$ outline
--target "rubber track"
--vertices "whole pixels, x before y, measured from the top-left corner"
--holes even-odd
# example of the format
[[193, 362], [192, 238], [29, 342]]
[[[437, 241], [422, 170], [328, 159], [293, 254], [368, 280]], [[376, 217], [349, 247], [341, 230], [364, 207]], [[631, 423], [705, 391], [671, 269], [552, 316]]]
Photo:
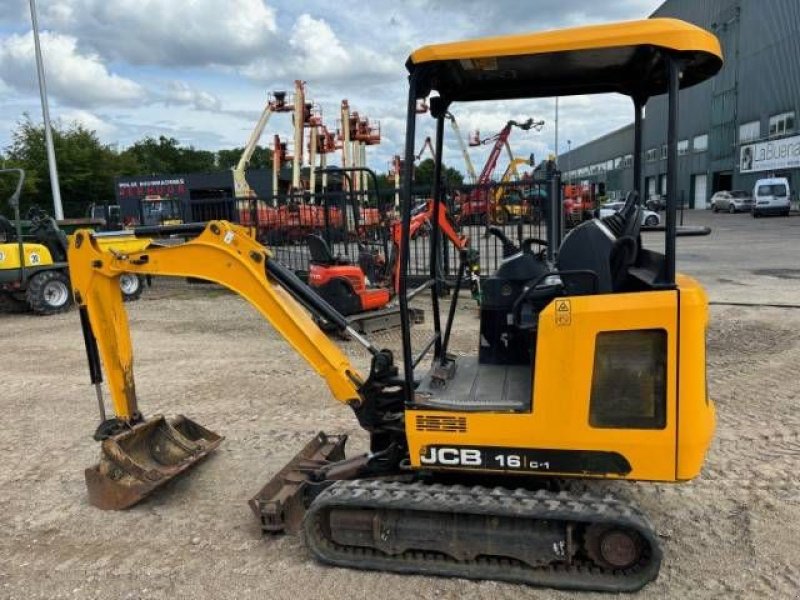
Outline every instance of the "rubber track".
[[[662, 553], [652, 526], [644, 514], [634, 507], [609, 497], [601, 498], [587, 494], [578, 496], [563, 492], [535, 491], [433, 484], [392, 482], [377, 480], [338, 481], [318, 496], [309, 508], [304, 521], [304, 533], [307, 545], [315, 557], [321, 562], [343, 567], [476, 579], [500, 580], [554, 588], [589, 591], [620, 592], [634, 592], [656, 578], [660, 567]], [[560, 563], [536, 568], [512, 559], [482, 557], [469, 561], [460, 561], [436, 552], [410, 551], [392, 557], [376, 549], [342, 546], [325, 537], [322, 524], [328, 509], [337, 507], [382, 510], [410, 510], [437, 511], [448, 514], [453, 512], [579, 523], [597, 523], [622, 526], [636, 530], [650, 547], [641, 563], [624, 571], [605, 569], [577, 556], [570, 565]]]

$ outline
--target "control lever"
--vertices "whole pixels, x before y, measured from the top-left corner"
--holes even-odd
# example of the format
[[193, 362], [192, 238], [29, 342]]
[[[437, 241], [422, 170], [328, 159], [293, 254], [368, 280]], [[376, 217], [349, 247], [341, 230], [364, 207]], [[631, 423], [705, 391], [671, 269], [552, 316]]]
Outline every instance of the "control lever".
[[530, 237], [522, 241], [522, 252], [533, 254], [531, 247], [534, 243], [545, 249], [548, 245], [548, 241], [540, 238]]
[[520, 252], [520, 248], [513, 243], [506, 235], [502, 229], [496, 226], [491, 226], [487, 228], [487, 234], [491, 234], [498, 238], [501, 241], [503, 249], [503, 258], [507, 258]]

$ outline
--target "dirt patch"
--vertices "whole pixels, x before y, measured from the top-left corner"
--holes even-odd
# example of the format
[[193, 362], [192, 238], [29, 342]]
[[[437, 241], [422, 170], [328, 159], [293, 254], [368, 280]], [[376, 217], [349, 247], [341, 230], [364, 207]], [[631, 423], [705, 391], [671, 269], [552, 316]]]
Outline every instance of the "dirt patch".
[[[0, 598], [292, 598], [458, 599], [575, 598], [574, 594], [496, 583], [353, 571], [316, 565], [298, 537], [264, 538], [246, 502], [317, 430], [351, 434], [350, 453], [366, 449], [366, 440], [349, 409], [334, 402], [325, 386], [245, 302], [228, 294], [206, 293], [207, 287], [158, 282], [144, 300], [129, 306], [136, 354], [137, 387], [144, 412], [184, 413], [227, 437], [213, 457], [132, 510], [108, 514], [87, 506], [82, 469], [97, 460], [97, 445], [91, 438], [97, 419], [76, 312], [43, 319], [28, 315], [0, 314], [3, 343], [0, 448]], [[708, 348], [710, 394], [717, 404], [718, 432], [701, 477], [685, 485], [616, 482], [574, 483], [575, 488], [616, 494], [640, 505], [650, 516], [665, 548], [661, 577], [636, 598], [793, 598], [800, 587], [800, 561], [796, 546], [800, 531], [800, 420], [798, 382], [800, 315], [795, 311], [713, 308]], [[452, 348], [455, 353], [473, 352], [477, 344], [477, 311], [466, 302], [458, 313]], [[356, 343], [342, 344], [360, 368], [365, 370], [369, 357]], [[375, 335], [378, 346], [400, 349], [397, 333]], [[426, 336], [421, 329], [413, 334], [420, 344]]]

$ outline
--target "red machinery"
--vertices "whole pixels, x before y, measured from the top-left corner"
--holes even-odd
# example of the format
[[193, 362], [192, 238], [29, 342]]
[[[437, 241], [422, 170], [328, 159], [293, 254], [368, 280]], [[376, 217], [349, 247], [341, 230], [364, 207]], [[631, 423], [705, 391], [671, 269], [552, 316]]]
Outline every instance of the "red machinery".
[[592, 218], [594, 211], [598, 206], [597, 198], [600, 195], [599, 184], [582, 183], [580, 184], [568, 184], [564, 186], [564, 194], [563, 192], [565, 222], [573, 225]]
[[[366, 322], [374, 315], [374, 321], [381, 323], [380, 327], [372, 326], [371, 330], [396, 325], [394, 317], [399, 315], [395, 307], [390, 307], [390, 301], [398, 293], [400, 268], [399, 259], [402, 235], [400, 221], [394, 221], [391, 225], [391, 253], [389, 258], [377, 256], [364, 247], [360, 253], [358, 265], [335, 255], [321, 236], [314, 234], [307, 236], [311, 258], [309, 274], [309, 285], [317, 290], [320, 295], [337, 310], [348, 317], [357, 317], [353, 320], [363, 331], [367, 331]], [[445, 238], [449, 239], [459, 251], [468, 251], [469, 239], [455, 231], [444, 203], [440, 207], [438, 216], [433, 215], [433, 201], [428, 199], [423, 209], [412, 216], [409, 240], [419, 235], [428, 227], [438, 226]], [[469, 272], [474, 294], [479, 294], [479, 267], [476, 254], [469, 254]], [[379, 287], [369, 287], [370, 282]]]
[[[441, 231], [444, 237], [450, 240], [459, 251], [469, 248], [469, 237], [458, 233], [453, 226], [444, 202], [440, 204], [439, 213], [435, 218], [433, 212], [433, 200], [428, 198], [424, 210], [415, 214], [411, 218], [409, 239], [413, 239], [422, 232], [424, 226], [437, 226]], [[401, 238], [401, 222], [398, 220], [393, 222], [391, 227], [392, 255], [388, 270], [391, 274], [392, 285], [395, 290], [399, 289], [400, 264], [397, 258], [400, 254]], [[475, 272], [474, 267], [477, 263], [471, 266], [471, 273]]]
[[531, 118], [521, 123], [510, 119], [499, 133], [484, 139], [480, 139], [479, 132], [475, 132], [470, 136], [469, 145], [474, 146], [483, 145], [494, 142], [493, 146], [485, 164], [477, 180], [476, 186], [461, 203], [460, 221], [474, 223], [486, 220], [490, 210], [491, 196], [489, 187], [501, 152], [507, 144], [513, 127], [517, 127], [525, 131], [532, 129], [540, 130], [544, 123], [543, 121], [535, 121]]
[[309, 272], [309, 285], [313, 288], [342, 315], [349, 316], [385, 308], [393, 295], [388, 288], [367, 288], [367, 278], [362, 267], [340, 257], [334, 256], [328, 245], [320, 235], [313, 234], [306, 237], [311, 257]]

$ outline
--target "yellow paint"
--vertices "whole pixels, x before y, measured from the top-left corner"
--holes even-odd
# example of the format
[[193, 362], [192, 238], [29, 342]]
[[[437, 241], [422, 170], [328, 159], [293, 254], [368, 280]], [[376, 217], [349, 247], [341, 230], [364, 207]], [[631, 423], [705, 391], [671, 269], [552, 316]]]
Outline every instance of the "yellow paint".
[[358, 400], [357, 387], [360, 377], [341, 350], [320, 330], [306, 311], [284, 290], [271, 282], [265, 274], [264, 262], [271, 253], [249, 236], [246, 229], [223, 221], [210, 222], [200, 237], [178, 246], [158, 247], [126, 254], [112, 253], [109, 244], [105, 247], [87, 230], [78, 231], [70, 240], [68, 255], [72, 283], [78, 304], [87, 309], [110, 389], [115, 417], [129, 421], [137, 409], [133, 369], [133, 354], [127, 317], [118, 282], [119, 276], [124, 273], [195, 277], [219, 283], [247, 299], [275, 328], [326, 382], [337, 400], [347, 402]]
[[[702, 288], [691, 278], [680, 276], [679, 291], [658, 291], [573, 297], [554, 301], [540, 314], [531, 412], [510, 413], [407, 410], [406, 427], [412, 465], [420, 468], [420, 456], [426, 445], [470, 445], [514, 448], [612, 451], [623, 455], [632, 466], [628, 479], [667, 481], [692, 478], [697, 475], [711, 440], [714, 426], [714, 409], [705, 392], [705, 330], [707, 323], [707, 301]], [[662, 329], [667, 332], [667, 416], [665, 429], [624, 429], [594, 428], [589, 425], [589, 402], [594, 362], [595, 338], [603, 331]], [[419, 432], [415, 430], [416, 416], [435, 417], [455, 415], [467, 418], [467, 432]], [[569, 306], [569, 324], [559, 320], [556, 308]], [[557, 473], [546, 472], [535, 473], [552, 476]], [[680, 330], [680, 351], [678, 355], [678, 334]]]
[[152, 241], [148, 238], [140, 238], [130, 235], [131, 236], [113, 237], [100, 237], [96, 239], [100, 248], [104, 250], [108, 250], [119, 253], [142, 252], [148, 247]]
[[715, 36], [694, 25], [676, 19], [659, 18], [572, 28], [528, 34], [501, 36], [423, 46], [413, 52], [408, 60], [414, 64], [451, 60], [472, 61], [472, 68], [487, 70], [496, 69], [496, 58], [582, 50], [648, 45], [657, 46], [668, 50], [704, 52], [722, 58], [720, 44]]
[[[26, 267], [33, 267], [44, 266], [53, 264], [53, 259], [48, 249], [44, 245], [25, 242], [23, 246]], [[16, 243], [4, 243], [0, 245], [0, 270], [9, 269], [15, 269], [20, 267], [19, 245]]]

